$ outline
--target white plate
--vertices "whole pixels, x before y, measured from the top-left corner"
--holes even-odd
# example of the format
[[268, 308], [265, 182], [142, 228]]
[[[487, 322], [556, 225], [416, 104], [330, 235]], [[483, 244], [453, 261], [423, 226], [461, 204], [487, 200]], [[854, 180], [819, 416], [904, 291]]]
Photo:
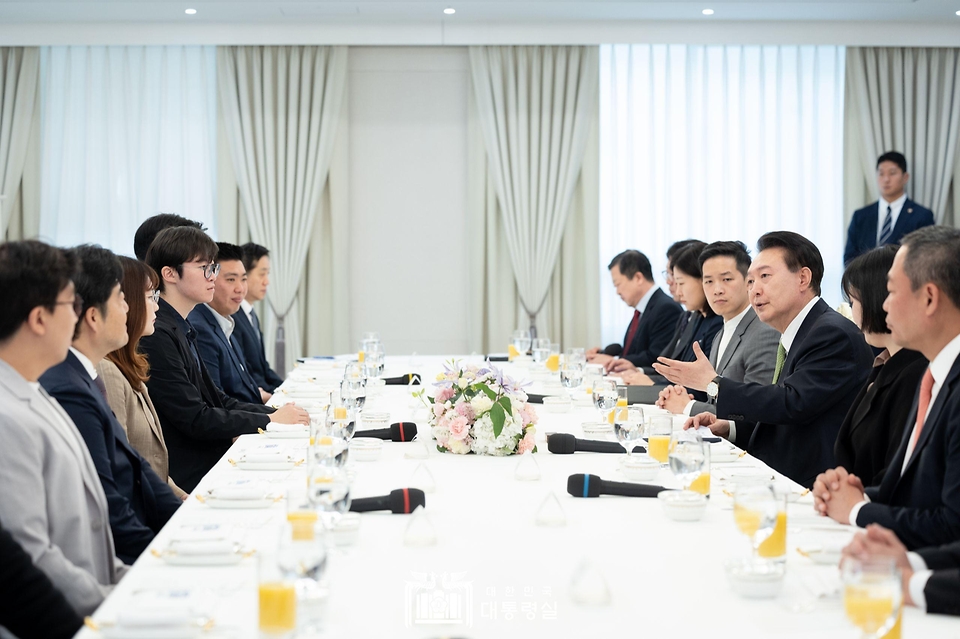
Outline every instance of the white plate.
[[278, 498], [269, 497], [258, 499], [219, 499], [211, 496], [204, 499], [204, 503], [212, 508], [221, 509], [257, 509], [268, 508], [278, 501]]
[[169, 565], [178, 566], [221, 566], [234, 565], [240, 562], [247, 555], [238, 548], [233, 552], [202, 555], [203, 554], [180, 554], [173, 550], [169, 549], [162, 551], [158, 551], [153, 554]]

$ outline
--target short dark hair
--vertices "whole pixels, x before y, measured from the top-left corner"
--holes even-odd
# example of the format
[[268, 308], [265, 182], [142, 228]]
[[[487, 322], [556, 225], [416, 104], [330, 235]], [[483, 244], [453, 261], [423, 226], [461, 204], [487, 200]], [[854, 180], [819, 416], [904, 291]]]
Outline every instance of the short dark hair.
[[217, 250], [216, 262], [233, 261], [243, 261], [244, 254], [241, 248], [237, 245], [225, 242], [216, 242]]
[[45, 307], [53, 313], [58, 295], [69, 285], [77, 270], [76, 260], [61, 249], [35, 240], [0, 243], [0, 298], [3, 302], [0, 312], [0, 341], [5, 341], [16, 333], [36, 307]]
[[850, 262], [842, 275], [841, 286], [845, 300], [857, 299], [862, 308], [861, 330], [865, 333], [884, 334], [890, 333], [886, 321], [887, 314], [882, 308], [887, 295], [887, 275], [892, 265], [899, 245], [884, 245], [862, 254]]
[[74, 340], [78, 335], [83, 321], [83, 317], [89, 308], [97, 308], [106, 316], [106, 305], [115, 287], [121, 283], [123, 276], [123, 268], [117, 256], [109, 250], [96, 245], [87, 244], [68, 249], [68, 253], [76, 259], [80, 268], [74, 279], [77, 294], [83, 298], [82, 310], [78, 319], [74, 334]]
[[783, 249], [786, 266], [792, 272], [796, 272], [805, 267], [811, 270], [811, 287], [817, 296], [821, 295], [821, 284], [824, 272], [824, 265], [821, 253], [814, 243], [800, 234], [788, 231], [776, 231], [767, 233], [760, 237], [757, 243], [758, 252], [773, 248]]
[[217, 244], [205, 233], [198, 228], [190, 226], [168, 228], [161, 231], [150, 246], [145, 261], [160, 275], [159, 286], [162, 293], [165, 289], [165, 284], [162, 273], [163, 267], [171, 267], [176, 269], [178, 275], [183, 276], [182, 264], [198, 259], [213, 262], [217, 257], [218, 251]]
[[960, 309], [960, 233], [960, 229], [943, 226], [927, 226], [911, 232], [902, 239], [902, 246], [907, 248], [904, 264], [904, 270], [911, 283], [912, 290], [916, 291], [920, 287], [927, 283], [933, 283], [943, 292], [956, 308]]
[[896, 151], [888, 151], [879, 156], [877, 163], [877, 168], [879, 168], [880, 164], [884, 162], [891, 162], [897, 165], [903, 173], [907, 173], [907, 162], [904, 155]]
[[646, 280], [654, 282], [651, 264], [648, 258], [641, 252], [636, 250], [628, 249], [615, 256], [607, 266], [610, 271], [615, 265], [623, 276], [631, 280], [637, 272], [641, 273]]
[[[700, 254], [707, 245], [704, 241], [693, 241], [674, 256], [673, 263], [673, 269], [681, 271], [684, 274], [695, 279], [702, 280], [702, 272], [700, 258]], [[704, 304], [702, 308], [690, 308], [689, 310], [701, 311], [708, 317], [712, 317], [716, 315], [705, 296]]]
[[674, 266], [674, 259], [677, 254], [686, 247], [691, 244], [700, 241], [693, 239], [685, 239], [673, 243], [666, 251], [667, 263], [667, 268], [670, 269]]
[[137, 229], [134, 239], [134, 253], [139, 260], [144, 261], [150, 246], [160, 232], [166, 228], [187, 227], [194, 227], [202, 231], [207, 231], [201, 222], [190, 220], [180, 215], [169, 213], [160, 213], [146, 219]]
[[699, 258], [699, 264], [701, 272], [706, 261], [716, 257], [731, 257], [735, 259], [737, 269], [745, 278], [752, 262], [746, 245], [740, 241], [718, 241], [705, 246], [701, 252]]
[[243, 263], [247, 272], [251, 271], [262, 258], [269, 255], [269, 250], [261, 245], [251, 242], [249, 242], [241, 246], [243, 253]]

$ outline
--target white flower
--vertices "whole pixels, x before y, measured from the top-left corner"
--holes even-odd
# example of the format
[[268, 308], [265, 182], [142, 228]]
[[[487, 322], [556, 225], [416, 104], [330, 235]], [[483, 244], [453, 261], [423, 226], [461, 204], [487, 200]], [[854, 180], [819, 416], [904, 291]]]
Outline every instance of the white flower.
[[493, 404], [489, 397], [482, 392], [472, 399], [470, 403], [475, 415], [479, 416], [489, 411]]
[[465, 378], [460, 378], [457, 383], [458, 387], [461, 389], [465, 389], [469, 384], [469, 380]]
[[451, 439], [447, 443], [447, 447], [452, 453], [464, 455], [470, 452], [471, 448], [468, 442], [464, 440]]

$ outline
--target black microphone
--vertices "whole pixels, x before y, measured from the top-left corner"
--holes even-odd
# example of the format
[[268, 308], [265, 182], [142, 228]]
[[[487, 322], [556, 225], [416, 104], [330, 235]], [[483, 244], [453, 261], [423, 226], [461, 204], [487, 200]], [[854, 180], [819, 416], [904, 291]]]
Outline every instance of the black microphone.
[[414, 488], [404, 488], [391, 491], [388, 495], [374, 497], [353, 499], [349, 510], [357, 513], [388, 510], [395, 514], [410, 514], [419, 506], [425, 507], [425, 496], [422, 490]]
[[661, 486], [620, 482], [606, 481], [596, 475], [588, 474], [576, 474], [568, 476], [567, 492], [574, 497], [593, 498], [602, 495], [615, 495], [629, 497], [655, 497], [666, 489]]
[[[556, 454], [571, 454], [575, 452], [618, 453], [625, 453], [625, 449], [617, 443], [604, 441], [579, 439], [570, 434], [556, 433], [549, 436], [547, 440], [549, 452]], [[632, 452], [645, 453], [647, 448], [640, 446], [635, 446]]]
[[421, 384], [421, 375], [414, 373], [408, 373], [400, 376], [383, 378], [385, 385], [407, 385], [411, 384], [417, 385]]
[[362, 431], [357, 431], [354, 436], [359, 437], [375, 438], [397, 442], [408, 442], [413, 440], [417, 433], [417, 424], [410, 422], [401, 422], [391, 424], [389, 428], [377, 429]]

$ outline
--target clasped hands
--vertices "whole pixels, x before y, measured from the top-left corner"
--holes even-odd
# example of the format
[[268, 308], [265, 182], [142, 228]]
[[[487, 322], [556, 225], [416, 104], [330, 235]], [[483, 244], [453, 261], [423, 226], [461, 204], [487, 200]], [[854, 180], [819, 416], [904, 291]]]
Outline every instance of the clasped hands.
[[864, 532], [856, 534], [850, 543], [842, 551], [843, 558], [852, 558], [862, 561], [880, 558], [891, 558], [901, 571], [901, 579], [904, 604], [915, 605], [910, 594], [910, 580], [914, 573], [907, 554], [907, 549], [892, 531], [876, 524], [869, 524]]
[[848, 473], [842, 466], [825, 471], [818, 476], [813, 487], [814, 507], [817, 513], [829, 517], [842, 524], [850, 524], [849, 517], [851, 511], [855, 505], [865, 500], [865, 492], [862, 482], [858, 476]]

